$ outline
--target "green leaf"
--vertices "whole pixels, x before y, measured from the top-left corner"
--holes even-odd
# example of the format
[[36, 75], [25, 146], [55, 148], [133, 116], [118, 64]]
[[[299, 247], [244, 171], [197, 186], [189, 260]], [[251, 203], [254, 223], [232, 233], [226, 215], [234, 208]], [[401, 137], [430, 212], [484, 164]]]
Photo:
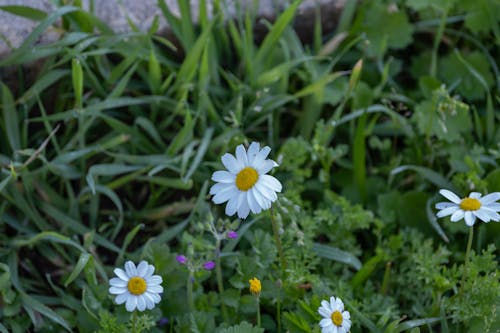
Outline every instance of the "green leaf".
[[317, 243], [313, 243], [313, 251], [320, 257], [340, 262], [347, 264], [358, 270], [361, 268], [362, 264], [357, 257], [348, 252], [330, 246]]
[[388, 4], [374, 1], [369, 3], [370, 5], [364, 10], [365, 20], [361, 30], [366, 33], [367, 38], [370, 43], [367, 47], [368, 52], [373, 55], [381, 56], [385, 53], [387, 49], [401, 49], [407, 46], [412, 40], [412, 35], [415, 28], [410, 23], [406, 12], [402, 9], [395, 8]]
[[252, 326], [252, 325], [245, 321], [244, 321], [239, 324], [240, 325], [231, 326], [231, 327], [219, 330], [217, 333], [263, 333], [264, 329]]
[[1, 107], [3, 112], [3, 115], [7, 137], [12, 151], [14, 152], [21, 149], [20, 137], [19, 128], [19, 121], [16, 108], [14, 102], [12, 95], [9, 89], [6, 85], [2, 83], [1, 85], [2, 89], [2, 103]]
[[404, 165], [399, 167], [395, 168], [391, 171], [390, 175], [393, 176], [405, 171], [414, 171], [421, 175], [421, 176], [429, 181], [438, 187], [444, 189], [448, 189], [452, 191], [456, 191], [455, 187], [444, 177], [438, 173], [428, 168], [419, 166], [411, 165]]
[[47, 13], [39, 9], [26, 6], [10, 5], [3, 5], [5, 6], [0, 6], [0, 10], [2, 10], [18, 16], [19, 16], [32, 20], [36, 21], [40, 21], [46, 18], [47, 17]]
[[74, 281], [85, 267], [91, 257], [92, 256], [88, 253], [81, 253], [76, 265], [75, 266], [72, 272], [69, 277], [68, 277], [64, 283], [65, 288], [66, 287], [73, 281]]
[[[469, 53], [453, 53], [440, 59], [439, 69], [438, 74], [446, 84], [450, 86], [457, 85], [456, 91], [467, 99], [474, 100], [484, 99], [485, 93], [485, 89], [488, 90], [492, 85], [494, 81], [487, 58], [480, 51], [474, 51]], [[477, 84], [479, 79], [481, 84]]]

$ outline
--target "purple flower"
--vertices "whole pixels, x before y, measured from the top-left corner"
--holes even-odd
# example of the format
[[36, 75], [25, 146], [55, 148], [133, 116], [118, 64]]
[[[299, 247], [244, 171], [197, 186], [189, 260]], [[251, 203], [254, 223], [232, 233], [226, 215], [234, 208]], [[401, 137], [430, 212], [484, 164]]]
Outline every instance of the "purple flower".
[[158, 322], [158, 326], [164, 326], [168, 324], [169, 324], [169, 319], [165, 317], [162, 317]]
[[227, 237], [231, 239], [234, 239], [238, 237], [238, 235], [236, 231], [230, 231], [227, 233]]
[[215, 267], [215, 263], [213, 261], [209, 261], [203, 264], [203, 268], [206, 270], [211, 270]]
[[180, 264], [185, 264], [187, 262], [187, 258], [183, 255], [178, 255], [177, 254], [176, 259]]

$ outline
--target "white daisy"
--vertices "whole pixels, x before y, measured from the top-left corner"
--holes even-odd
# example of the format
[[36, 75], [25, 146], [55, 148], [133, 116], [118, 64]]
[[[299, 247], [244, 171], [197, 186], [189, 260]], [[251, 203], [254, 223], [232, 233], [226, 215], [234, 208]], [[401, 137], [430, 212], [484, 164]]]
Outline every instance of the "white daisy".
[[236, 157], [228, 153], [224, 154], [221, 159], [223, 164], [228, 171], [218, 171], [214, 172], [211, 179], [217, 183], [211, 187], [210, 194], [214, 195], [212, 199], [214, 203], [219, 204], [223, 203], [227, 201], [225, 212], [228, 216], [232, 216], [237, 212], [239, 217], [244, 219], [248, 216], [249, 212], [258, 213], [271, 207], [271, 203], [277, 200], [277, 196], [276, 192], [281, 192], [283, 186], [275, 177], [265, 174], [278, 165], [274, 160], [266, 159], [271, 150], [267, 145], [261, 149], [259, 143], [253, 141], [246, 152], [243, 145], [236, 146]]
[[470, 193], [468, 197], [461, 199], [455, 194], [448, 190], [442, 189], [438, 192], [452, 202], [440, 202], [436, 204], [436, 209], [441, 210], [435, 215], [439, 218], [451, 215], [450, 221], [457, 222], [463, 218], [468, 226], [473, 226], [477, 218], [485, 222], [496, 221], [496, 222], [500, 221], [500, 215], [497, 213], [500, 212], [500, 203], [496, 202], [500, 199], [500, 192], [491, 193], [483, 197], [481, 193], [475, 192]]
[[143, 312], [146, 308], [150, 310], [154, 308], [155, 304], [159, 303], [161, 299], [159, 294], [163, 292], [163, 287], [161, 286], [162, 280], [161, 276], [157, 275], [153, 275], [155, 268], [153, 265], [149, 265], [146, 261], [141, 261], [137, 267], [132, 261], [125, 262], [125, 270], [117, 268], [114, 271], [117, 277], [113, 278], [109, 281], [110, 286], [109, 291], [112, 294], [117, 295], [114, 301], [118, 304], [122, 304], [126, 302], [126, 308], [130, 313], [136, 309]]
[[345, 333], [349, 332], [351, 325], [350, 314], [348, 311], [344, 311], [344, 305], [341, 299], [337, 297], [332, 296], [329, 302], [325, 300], [321, 300], [321, 307], [318, 308], [318, 312], [323, 318], [319, 324], [322, 330], [322, 333]]

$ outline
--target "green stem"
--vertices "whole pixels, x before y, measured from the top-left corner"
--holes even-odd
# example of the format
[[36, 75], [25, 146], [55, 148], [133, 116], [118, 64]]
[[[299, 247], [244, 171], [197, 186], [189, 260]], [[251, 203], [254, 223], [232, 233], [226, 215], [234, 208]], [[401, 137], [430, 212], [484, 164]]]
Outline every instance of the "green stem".
[[280, 288], [278, 288], [277, 305], [277, 312], [276, 316], [277, 322], [277, 332], [280, 333], [281, 331], [281, 301], [280, 292]]
[[432, 77], [436, 77], [437, 69], [437, 63], [438, 51], [439, 45], [443, 35], [445, 27], [446, 27], [446, 21], [448, 16], [448, 12], [449, 8], [447, 7], [444, 11], [435, 37], [432, 54], [431, 59], [430, 74]]
[[271, 207], [270, 212], [272, 226], [275, 240], [278, 251], [281, 269], [282, 277], [283, 279], [286, 266], [286, 262], [284, 256], [281, 242], [279, 232], [279, 227], [274, 216], [274, 212], [272, 208]]
[[256, 297], [257, 305], [257, 327], [261, 328], [261, 322], [260, 305], [260, 297], [258, 296]]
[[190, 311], [194, 311], [195, 306], [194, 308], [193, 289], [193, 284], [194, 276], [192, 271], [189, 271], [189, 274], [187, 282], [187, 300], [189, 307]]
[[216, 243], [216, 276], [219, 294], [219, 295], [221, 299], [221, 308], [224, 320], [227, 324], [229, 321], [228, 314], [223, 299], [222, 301], [222, 297], [224, 290], [222, 272], [221, 266], [220, 251], [221, 241], [218, 237]]
[[471, 249], [473, 240], [473, 234], [474, 226], [471, 226], [470, 229], [469, 234], [466, 251], [465, 257], [464, 268], [461, 281], [461, 293], [463, 293], [468, 266]]
[[138, 312], [134, 311], [132, 313], [132, 319], [131, 317], [132, 325], [132, 332], [135, 333], [139, 333], [138, 329], [137, 328], [137, 313]]

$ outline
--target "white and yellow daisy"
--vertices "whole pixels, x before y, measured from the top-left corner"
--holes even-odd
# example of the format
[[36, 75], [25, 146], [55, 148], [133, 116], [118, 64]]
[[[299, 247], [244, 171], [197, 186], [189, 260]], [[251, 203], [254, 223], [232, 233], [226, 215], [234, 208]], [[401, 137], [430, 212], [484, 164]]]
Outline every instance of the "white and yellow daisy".
[[500, 215], [497, 213], [500, 212], [500, 203], [496, 202], [500, 199], [500, 192], [491, 193], [483, 197], [481, 193], [475, 192], [470, 193], [468, 197], [462, 199], [452, 192], [446, 189], [442, 189], [438, 192], [452, 202], [440, 202], [436, 204], [436, 208], [440, 211], [435, 215], [439, 218], [451, 215], [450, 220], [453, 222], [457, 222], [463, 218], [467, 226], [473, 226], [477, 218], [485, 222], [496, 221], [496, 222], [500, 221]]
[[160, 302], [161, 298], [159, 294], [163, 292], [163, 287], [161, 286], [162, 280], [161, 276], [157, 275], [153, 275], [155, 268], [153, 265], [149, 265], [146, 261], [141, 261], [137, 267], [132, 261], [125, 262], [125, 270], [117, 268], [114, 271], [117, 277], [113, 278], [109, 281], [110, 286], [109, 291], [112, 295], [117, 295], [114, 301], [118, 304], [126, 303], [126, 311], [133, 312], [136, 308], [140, 311], [147, 309], [152, 310], [156, 304]]
[[322, 333], [345, 333], [349, 332], [351, 325], [350, 314], [348, 311], [344, 311], [344, 305], [341, 299], [337, 297], [332, 296], [329, 302], [325, 300], [322, 300], [321, 305], [318, 309], [318, 313], [323, 317], [319, 324], [322, 330]]
[[211, 179], [217, 183], [212, 186], [210, 190], [210, 194], [214, 195], [212, 199], [214, 203], [219, 204], [227, 202], [225, 213], [229, 216], [233, 216], [237, 211], [238, 217], [245, 219], [251, 210], [254, 213], [258, 213], [271, 207], [271, 203], [277, 200], [277, 192], [281, 192], [282, 186], [280, 182], [272, 176], [265, 174], [279, 165], [271, 159], [266, 159], [271, 150], [267, 145], [261, 149], [259, 143], [253, 141], [246, 152], [243, 145], [236, 146], [236, 157], [228, 153], [224, 154], [221, 159], [223, 164], [228, 171], [218, 171], [214, 172]]

